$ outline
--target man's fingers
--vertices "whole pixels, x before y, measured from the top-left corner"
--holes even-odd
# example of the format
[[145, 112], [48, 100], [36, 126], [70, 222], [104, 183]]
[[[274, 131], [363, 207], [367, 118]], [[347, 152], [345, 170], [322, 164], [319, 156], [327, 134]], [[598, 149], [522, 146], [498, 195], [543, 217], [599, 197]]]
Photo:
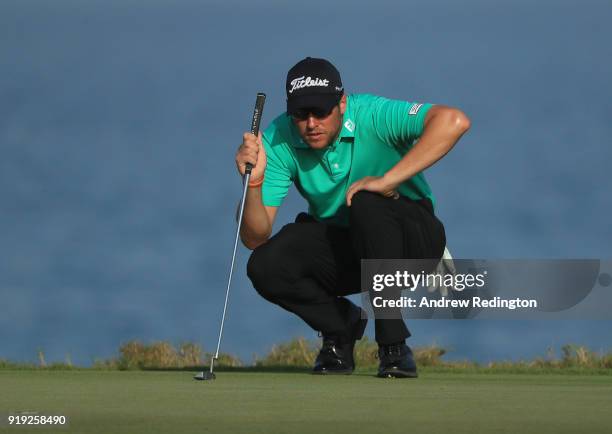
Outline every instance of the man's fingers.
[[259, 150], [259, 146], [256, 142], [252, 141], [250, 142], [245, 142], [241, 147], [242, 152], [253, 152], [256, 154]]
[[352, 190], [348, 193], [347, 194], [347, 205], [350, 207], [352, 204], [352, 197], [358, 192], [364, 190], [364, 186], [363, 185], [359, 185], [352, 188]]
[[356, 182], [351, 185], [347, 191], [346, 196], [346, 205], [350, 207], [352, 203], [352, 198], [354, 194], [362, 189], [359, 182]]
[[395, 199], [398, 199], [400, 196], [397, 190], [392, 190], [382, 193], [383, 196]]
[[348, 207], [350, 207], [352, 202], [352, 197], [354, 193], [349, 189], [346, 196], [346, 203]]
[[252, 164], [254, 166], [257, 162], [257, 154], [253, 152], [249, 152], [245, 151], [237, 158], [237, 161], [240, 166], [244, 166], [248, 163]]
[[243, 141], [256, 140], [257, 138], [255, 135], [249, 132], [245, 132], [243, 135]]
[[261, 144], [261, 134], [257, 137], [251, 133], [244, 133], [243, 135], [243, 139], [242, 148], [251, 149], [259, 149], [259, 148]]
[[257, 168], [258, 170], [251, 173], [258, 176], [262, 175], [266, 165], [266, 159], [265, 150], [263, 144], [263, 136], [260, 130], [257, 136], [249, 132], [245, 132], [243, 135], [243, 140], [238, 148], [235, 159], [239, 174], [245, 176], [247, 165], [251, 165], [253, 169]]
[[252, 163], [253, 163], [257, 161], [258, 155], [258, 151], [253, 149], [246, 149], [244, 152], [245, 159], [246, 158], [250, 160], [255, 160], [253, 161], [248, 161]]
[[258, 154], [260, 147], [258, 140], [253, 134], [249, 133], [245, 133], [243, 136], [243, 142], [240, 146], [237, 154], [236, 159], [239, 165], [242, 166], [246, 165], [248, 163], [255, 165], [258, 159]]
[[245, 174], [246, 165], [251, 164], [254, 168], [256, 165], [257, 161], [257, 157], [252, 155], [253, 154], [242, 154], [241, 156], [237, 157], [236, 161], [240, 174], [243, 175]]
[[373, 177], [367, 177], [363, 179], [358, 181], [357, 181], [350, 186], [347, 191], [346, 196], [346, 204], [350, 207], [352, 203], [352, 197], [358, 192], [364, 190], [375, 192], [385, 197], [393, 198], [394, 199], [398, 199], [400, 196], [397, 190], [383, 191], [378, 187], [377, 180]]

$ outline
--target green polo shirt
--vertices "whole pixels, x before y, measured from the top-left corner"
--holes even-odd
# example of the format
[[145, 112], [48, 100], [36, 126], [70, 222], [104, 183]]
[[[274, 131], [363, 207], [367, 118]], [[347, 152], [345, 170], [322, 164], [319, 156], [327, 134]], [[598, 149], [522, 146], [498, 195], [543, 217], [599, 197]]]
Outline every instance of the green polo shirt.
[[[311, 149], [301, 138], [290, 117], [283, 113], [270, 124], [263, 134], [263, 142], [267, 156], [267, 165], [262, 189], [263, 205], [277, 207], [281, 205], [292, 183], [309, 204], [309, 213], [318, 220], [343, 226], [348, 225], [348, 211], [345, 198], [348, 187], [353, 183], [367, 176], [382, 176], [399, 161], [416, 142], [423, 132], [425, 115], [432, 105], [393, 100], [377, 96], [364, 94], [355, 94], [347, 96], [347, 105], [343, 120], [343, 126], [336, 141], [324, 149]], [[434, 204], [434, 198], [422, 172], [401, 184], [398, 189], [400, 194], [415, 200], [429, 198]]]

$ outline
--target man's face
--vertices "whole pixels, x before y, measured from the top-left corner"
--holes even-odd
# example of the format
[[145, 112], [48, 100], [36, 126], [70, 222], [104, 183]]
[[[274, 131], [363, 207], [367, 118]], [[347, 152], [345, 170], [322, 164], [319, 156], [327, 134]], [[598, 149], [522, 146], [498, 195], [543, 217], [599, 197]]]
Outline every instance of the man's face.
[[343, 95], [339, 103], [334, 107], [330, 113], [325, 116], [317, 117], [311, 112], [304, 118], [292, 117], [293, 122], [304, 142], [314, 149], [323, 149], [335, 141], [341, 129], [343, 117], [346, 107], [346, 95]]

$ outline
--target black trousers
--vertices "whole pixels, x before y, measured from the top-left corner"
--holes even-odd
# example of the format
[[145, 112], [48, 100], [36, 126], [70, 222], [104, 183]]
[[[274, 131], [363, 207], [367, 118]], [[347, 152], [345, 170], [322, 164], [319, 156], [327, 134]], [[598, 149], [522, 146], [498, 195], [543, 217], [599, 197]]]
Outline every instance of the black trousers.
[[[254, 250], [247, 265], [247, 273], [258, 293], [266, 299], [297, 315], [315, 330], [330, 336], [350, 336], [357, 306], [343, 296], [360, 292], [360, 259], [396, 259], [441, 258], [446, 242], [443, 224], [435, 217], [430, 200], [413, 201], [404, 197], [397, 199], [387, 198], [375, 193], [360, 191], [353, 197], [350, 209], [349, 229], [318, 222], [305, 213], [298, 215], [295, 222], [285, 226], [265, 243]], [[401, 341], [411, 335], [402, 319], [375, 319], [375, 340], [382, 345]]]

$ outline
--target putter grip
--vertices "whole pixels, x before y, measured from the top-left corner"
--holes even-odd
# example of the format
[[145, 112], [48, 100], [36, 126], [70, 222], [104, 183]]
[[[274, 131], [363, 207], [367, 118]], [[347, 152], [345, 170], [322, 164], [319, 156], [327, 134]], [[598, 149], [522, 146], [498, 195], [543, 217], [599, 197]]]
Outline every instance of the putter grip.
[[[253, 114], [252, 122], [251, 127], [251, 133], [257, 136], [259, 132], [260, 124], [261, 119], [265, 102], [266, 96], [264, 93], [258, 93], [257, 96]], [[250, 174], [252, 170], [253, 166], [249, 163], [246, 164], [245, 174]]]

